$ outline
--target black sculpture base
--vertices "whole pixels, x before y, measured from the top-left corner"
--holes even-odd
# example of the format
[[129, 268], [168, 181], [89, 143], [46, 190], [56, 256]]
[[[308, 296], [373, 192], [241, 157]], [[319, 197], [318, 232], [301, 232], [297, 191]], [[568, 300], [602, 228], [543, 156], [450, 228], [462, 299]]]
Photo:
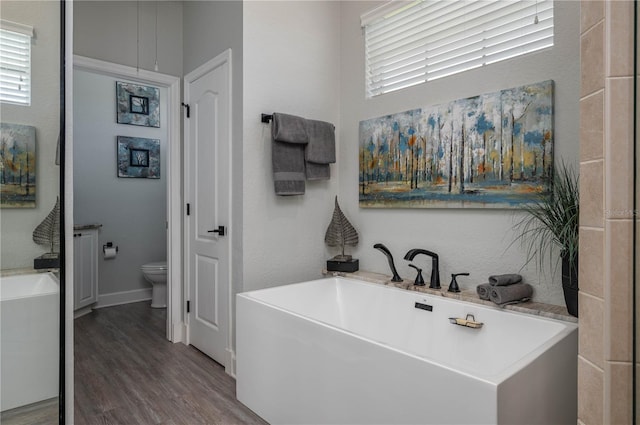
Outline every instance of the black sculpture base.
[[43, 269], [60, 268], [60, 261], [59, 254], [45, 254], [41, 256], [34, 259], [34, 269]]
[[354, 272], [359, 270], [359, 260], [357, 259], [341, 260], [337, 260], [334, 258], [327, 260], [327, 271]]

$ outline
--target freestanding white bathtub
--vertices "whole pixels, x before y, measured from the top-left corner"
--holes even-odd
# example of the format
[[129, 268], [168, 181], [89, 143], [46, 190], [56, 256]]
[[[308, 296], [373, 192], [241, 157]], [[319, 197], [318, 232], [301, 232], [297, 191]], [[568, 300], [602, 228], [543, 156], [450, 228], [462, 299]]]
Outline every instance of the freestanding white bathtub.
[[0, 277], [0, 412], [58, 396], [59, 352], [59, 281], [53, 273], [39, 273], [35, 274]]
[[[237, 294], [237, 399], [272, 424], [575, 424], [577, 419], [577, 326], [571, 323], [541, 318], [346, 278], [328, 278], [320, 280]], [[450, 324], [449, 317], [464, 318], [471, 313], [484, 327], [476, 329]]]

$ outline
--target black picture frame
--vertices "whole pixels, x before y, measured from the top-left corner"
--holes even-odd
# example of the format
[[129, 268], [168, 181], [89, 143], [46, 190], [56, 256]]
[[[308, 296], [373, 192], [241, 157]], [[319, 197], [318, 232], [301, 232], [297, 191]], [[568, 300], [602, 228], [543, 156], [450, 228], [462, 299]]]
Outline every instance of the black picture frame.
[[150, 149], [129, 148], [130, 155], [130, 159], [129, 166], [134, 167], [149, 167], [150, 163]]
[[130, 95], [129, 100], [129, 109], [131, 113], [139, 114], [144, 115], [149, 115], [149, 98], [144, 96], [140, 96]]

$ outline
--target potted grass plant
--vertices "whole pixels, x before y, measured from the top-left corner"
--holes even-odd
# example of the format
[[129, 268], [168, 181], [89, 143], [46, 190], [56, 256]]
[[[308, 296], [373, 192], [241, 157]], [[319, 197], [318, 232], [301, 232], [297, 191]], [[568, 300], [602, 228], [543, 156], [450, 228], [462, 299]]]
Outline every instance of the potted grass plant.
[[562, 264], [562, 282], [565, 301], [569, 314], [578, 317], [578, 253], [579, 231], [579, 174], [562, 161], [554, 170], [551, 191], [523, 208], [526, 213], [525, 217], [516, 223], [515, 229], [518, 234], [517, 238], [526, 249], [527, 263], [536, 257], [538, 261], [538, 267], [540, 271], [546, 259], [553, 260], [554, 246], [560, 249], [560, 260]]

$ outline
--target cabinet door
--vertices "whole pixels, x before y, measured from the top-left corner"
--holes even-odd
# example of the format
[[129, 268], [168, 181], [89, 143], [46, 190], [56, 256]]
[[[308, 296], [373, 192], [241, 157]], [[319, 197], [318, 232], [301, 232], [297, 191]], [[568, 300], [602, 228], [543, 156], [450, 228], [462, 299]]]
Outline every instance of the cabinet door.
[[78, 309], [97, 302], [97, 262], [98, 258], [97, 245], [97, 232], [91, 231], [82, 231], [74, 234], [74, 309]]

